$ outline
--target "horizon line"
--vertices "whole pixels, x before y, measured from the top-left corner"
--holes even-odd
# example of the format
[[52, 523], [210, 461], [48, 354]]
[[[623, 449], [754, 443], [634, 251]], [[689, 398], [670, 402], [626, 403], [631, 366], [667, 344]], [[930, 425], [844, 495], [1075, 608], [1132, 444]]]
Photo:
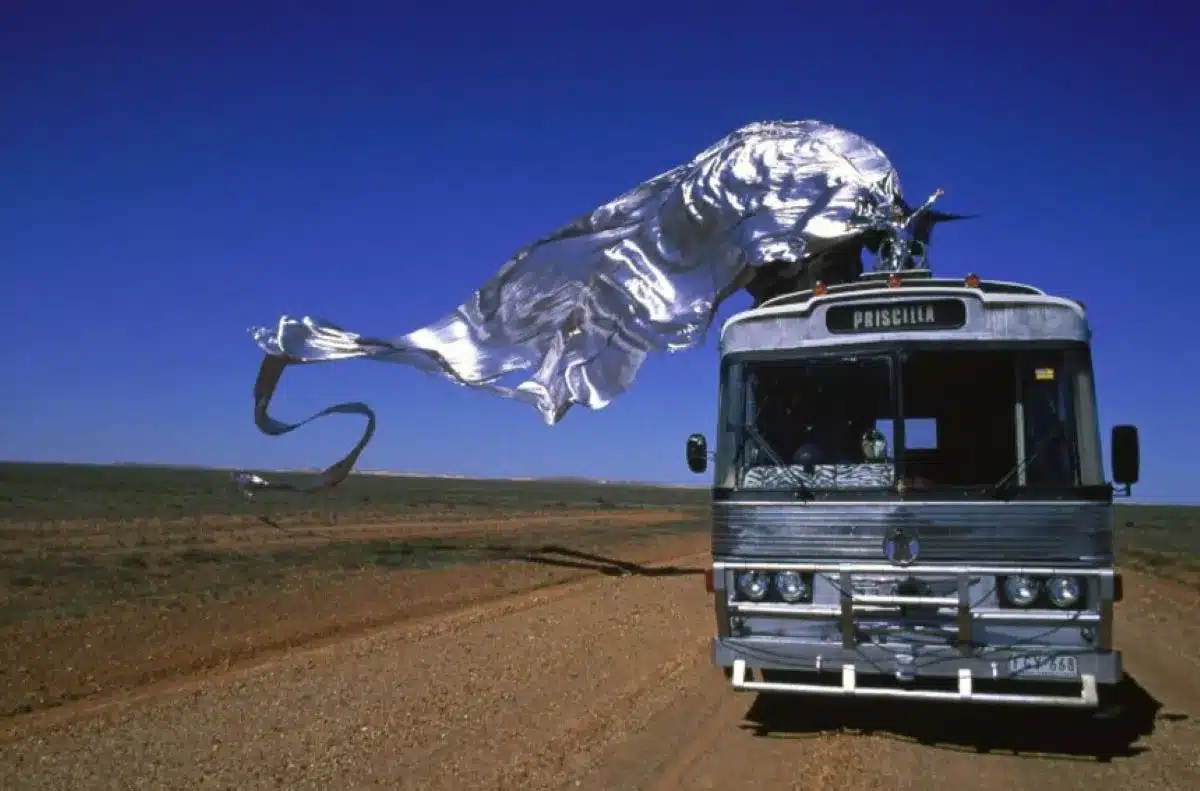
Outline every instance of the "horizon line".
[[[554, 482], [563, 483], [571, 482], [605, 486], [636, 486], [645, 488], [703, 490], [711, 488], [709, 483], [677, 483], [623, 479], [590, 478], [585, 476], [557, 475], [545, 476], [488, 476], [452, 473], [397, 471], [382, 469], [352, 470], [350, 476], [419, 478], [449, 480], [510, 482], [517, 483]], [[195, 470], [229, 473], [250, 471], [246, 468], [220, 467], [196, 464], [140, 462], [52, 461], [36, 461], [13, 459], [0, 459], [0, 465], [14, 464], [51, 466], [123, 467]], [[1155, 507], [1200, 507], [1200, 500], [1155, 500], [1135, 497], [1125, 498], [1113, 498], [1112, 505], [1121, 505]], [[323, 471], [315, 468], [301, 469], [272, 469], [258, 468], [261, 472], [283, 474], [316, 474]]]
[[[356, 476], [420, 478], [474, 481], [521, 482], [577, 482], [601, 485], [620, 485], [659, 488], [708, 489], [708, 484], [676, 483], [627, 479], [594, 478], [572, 475], [522, 476], [492, 476], [451, 473], [401, 471], [374, 468], [352, 470], [349, 475]], [[9, 464], [51, 466], [120, 467], [190, 470], [231, 473], [248, 472], [251, 468], [239, 468], [194, 464], [164, 462], [80, 461], [37, 461], [14, 459], [0, 459], [0, 465]], [[253, 468], [259, 472], [281, 474], [319, 474], [323, 470], [316, 468]]]

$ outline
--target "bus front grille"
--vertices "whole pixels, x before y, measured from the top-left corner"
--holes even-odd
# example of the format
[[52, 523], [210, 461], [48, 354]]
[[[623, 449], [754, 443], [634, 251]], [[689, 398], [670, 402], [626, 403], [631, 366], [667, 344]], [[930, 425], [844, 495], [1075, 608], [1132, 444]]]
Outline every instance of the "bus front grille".
[[1112, 544], [1109, 506], [1102, 504], [1033, 504], [949, 503], [896, 504], [744, 503], [730, 501], [713, 503], [713, 558], [807, 559], [825, 561], [885, 561], [883, 541], [893, 528], [902, 527], [918, 541], [920, 563], [1035, 563], [1062, 562], [1092, 565], [1112, 562]]

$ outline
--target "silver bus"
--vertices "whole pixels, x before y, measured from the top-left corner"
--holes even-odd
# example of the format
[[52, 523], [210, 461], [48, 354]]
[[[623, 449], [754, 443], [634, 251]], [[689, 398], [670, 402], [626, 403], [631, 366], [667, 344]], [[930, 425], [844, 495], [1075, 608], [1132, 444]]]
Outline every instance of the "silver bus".
[[730, 318], [721, 329], [719, 415], [711, 454], [704, 434], [688, 436], [685, 456], [692, 472], [704, 473], [712, 461], [712, 566], [705, 579], [717, 612], [712, 657], [736, 689], [746, 691], [1059, 706], [1094, 707], [1123, 676], [1120, 654], [1113, 646], [1114, 603], [1122, 596], [1121, 576], [1114, 571], [1112, 528], [1114, 494], [1128, 495], [1140, 469], [1136, 426], [1114, 426], [1110, 445], [1113, 485], [1105, 477], [1090, 351], [1090, 329], [1083, 304], [1030, 286], [969, 276], [951, 279], [919, 271], [867, 274], [852, 282], [782, 295]]

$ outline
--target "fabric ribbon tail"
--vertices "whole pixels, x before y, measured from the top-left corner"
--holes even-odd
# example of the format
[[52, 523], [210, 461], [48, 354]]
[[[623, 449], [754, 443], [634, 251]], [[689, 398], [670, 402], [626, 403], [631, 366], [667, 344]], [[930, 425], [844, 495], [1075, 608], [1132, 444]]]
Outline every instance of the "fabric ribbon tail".
[[297, 361], [281, 355], [266, 354], [262, 360], [254, 389], [254, 419], [256, 427], [265, 435], [278, 436], [289, 433], [324, 416], [335, 414], [357, 414], [366, 417], [366, 425], [359, 441], [348, 454], [320, 473], [308, 484], [269, 481], [257, 474], [243, 471], [233, 472], [233, 479], [248, 499], [258, 490], [281, 490], [305, 493], [313, 493], [335, 487], [346, 479], [375, 432], [376, 418], [374, 411], [363, 402], [349, 402], [333, 405], [299, 422], [285, 423], [270, 416], [268, 410], [283, 371]]

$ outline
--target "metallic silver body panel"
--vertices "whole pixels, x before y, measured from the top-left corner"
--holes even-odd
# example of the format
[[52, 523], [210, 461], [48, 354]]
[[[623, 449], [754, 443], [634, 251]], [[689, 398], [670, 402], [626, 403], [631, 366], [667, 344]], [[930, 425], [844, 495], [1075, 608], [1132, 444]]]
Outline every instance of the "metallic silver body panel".
[[[988, 294], [965, 289], [907, 286], [901, 289], [818, 297], [800, 304], [754, 309], [733, 317], [724, 325], [720, 342], [721, 354], [840, 347], [848, 348], [877, 342], [900, 343], [915, 341], [1060, 341], [1089, 342], [1091, 334], [1085, 313], [1076, 303], [1057, 297], [1028, 295]], [[884, 302], [898, 306], [906, 302], [948, 297], [962, 299], [966, 306], [966, 322], [963, 327], [949, 330], [842, 334], [826, 330], [825, 314], [829, 307], [864, 303], [877, 304]]]
[[712, 552], [715, 560], [775, 559], [786, 560], [886, 561], [883, 549], [885, 531], [897, 524], [915, 531], [920, 543], [919, 562], [974, 563], [1058, 563], [1100, 566], [1112, 564], [1111, 505], [1104, 503], [1062, 503], [976, 502], [962, 503], [898, 502], [882, 503], [758, 502], [718, 501], [712, 505]]

